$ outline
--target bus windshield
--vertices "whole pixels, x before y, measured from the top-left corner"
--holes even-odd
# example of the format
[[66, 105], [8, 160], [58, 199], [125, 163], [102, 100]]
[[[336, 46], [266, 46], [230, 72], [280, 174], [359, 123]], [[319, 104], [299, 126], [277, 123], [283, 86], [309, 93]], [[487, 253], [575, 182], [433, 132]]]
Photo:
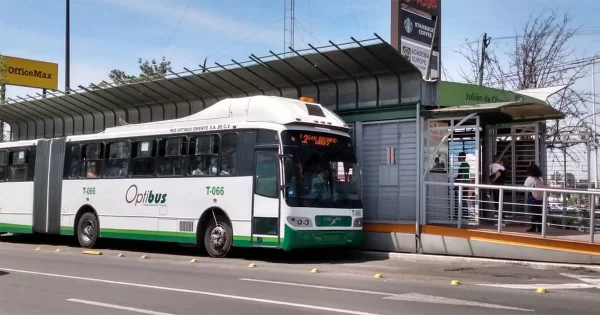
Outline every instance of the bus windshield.
[[294, 207], [358, 208], [362, 207], [355, 175], [357, 171], [355, 168], [356, 158], [353, 146], [350, 138], [327, 133], [299, 131], [282, 131], [283, 153], [291, 157], [286, 159], [285, 170], [287, 187], [285, 193], [287, 205]]

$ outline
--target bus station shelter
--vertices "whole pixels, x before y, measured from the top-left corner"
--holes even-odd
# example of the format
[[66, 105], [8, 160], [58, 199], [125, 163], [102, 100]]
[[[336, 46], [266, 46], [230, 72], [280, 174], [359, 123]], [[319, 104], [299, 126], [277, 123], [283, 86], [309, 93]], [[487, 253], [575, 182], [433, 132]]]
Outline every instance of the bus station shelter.
[[[477, 161], [489, 160], [488, 156], [509, 146], [504, 140], [502, 149], [496, 140], [504, 133], [535, 135], [529, 138], [536, 153], [542, 144], [543, 121], [563, 117], [549, 106], [530, 102], [508, 102], [439, 108], [437, 83], [424, 81], [421, 72], [397, 50], [375, 33], [375, 38], [337, 43], [329, 41], [330, 45], [299, 50], [290, 49], [294, 56], [289, 57], [271, 52], [265, 56], [250, 55], [247, 61], [232, 60], [226, 64], [217, 63], [209, 68], [201, 66], [158, 77], [137, 79], [129, 82], [103, 82], [80, 87], [76, 90], [19, 96], [0, 106], [0, 119], [11, 126], [11, 141], [40, 138], [48, 138], [101, 132], [107, 128], [120, 125], [150, 122], [184, 117], [202, 110], [223, 99], [256, 95], [272, 95], [297, 99], [303, 96], [314, 98], [316, 102], [332, 109], [351, 126], [361, 173], [352, 177], [360, 183], [364, 211], [365, 249], [422, 253], [416, 244], [423, 225], [438, 220], [449, 220], [441, 214], [449, 209], [440, 209], [440, 218], [424, 215], [422, 181], [429, 179], [431, 166], [439, 152], [446, 152], [446, 161], [451, 161], [455, 143], [470, 147]], [[538, 153], [535, 162], [544, 161]], [[484, 169], [478, 164], [477, 171]]]

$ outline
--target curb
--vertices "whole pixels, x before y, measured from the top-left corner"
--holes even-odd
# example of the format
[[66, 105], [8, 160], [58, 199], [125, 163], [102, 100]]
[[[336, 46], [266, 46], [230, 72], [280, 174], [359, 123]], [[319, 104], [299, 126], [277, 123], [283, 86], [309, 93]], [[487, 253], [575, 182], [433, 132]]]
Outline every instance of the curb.
[[396, 261], [415, 262], [445, 263], [449, 264], [458, 263], [468, 264], [474, 266], [512, 266], [543, 270], [585, 269], [586, 270], [600, 272], [600, 265], [594, 265], [570, 264], [562, 263], [540, 262], [529, 261], [507, 260], [474, 257], [421, 254], [402, 253], [392, 252], [363, 251], [361, 254], [366, 257], [392, 260]]

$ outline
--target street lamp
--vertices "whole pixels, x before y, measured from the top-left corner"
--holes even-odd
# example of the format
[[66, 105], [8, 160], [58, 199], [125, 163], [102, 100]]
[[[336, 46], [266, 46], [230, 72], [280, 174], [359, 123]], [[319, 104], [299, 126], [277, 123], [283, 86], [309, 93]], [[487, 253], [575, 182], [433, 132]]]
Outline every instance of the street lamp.
[[65, 92], [69, 94], [70, 86], [70, 0], [66, 0], [66, 14], [65, 19], [66, 17], [65, 42]]

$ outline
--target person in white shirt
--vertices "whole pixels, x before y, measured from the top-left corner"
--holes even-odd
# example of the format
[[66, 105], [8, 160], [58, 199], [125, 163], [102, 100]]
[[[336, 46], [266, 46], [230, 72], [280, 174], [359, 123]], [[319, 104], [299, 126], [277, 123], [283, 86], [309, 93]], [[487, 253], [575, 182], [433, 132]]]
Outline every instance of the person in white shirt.
[[[531, 220], [531, 227], [526, 232], [541, 232], [542, 212], [543, 211], [542, 204], [543, 200], [538, 200], [534, 198], [532, 192], [527, 192], [527, 202], [529, 206], [529, 211], [532, 215]], [[525, 181], [524, 184], [525, 187], [532, 188], [536, 187], [536, 183], [538, 179], [541, 181], [542, 173], [538, 166], [533, 162], [529, 167], [527, 171], [528, 176]]]
[[[506, 171], [504, 162], [498, 154], [493, 157], [493, 162], [490, 166], [490, 171], [489, 175], [490, 183], [493, 185], [504, 185], [506, 178]], [[492, 194], [493, 202], [494, 202], [493, 206], [490, 210], [494, 211], [497, 216], [497, 211], [499, 211], [499, 201], [500, 189], [493, 189]], [[490, 213], [491, 216], [494, 213]]]

